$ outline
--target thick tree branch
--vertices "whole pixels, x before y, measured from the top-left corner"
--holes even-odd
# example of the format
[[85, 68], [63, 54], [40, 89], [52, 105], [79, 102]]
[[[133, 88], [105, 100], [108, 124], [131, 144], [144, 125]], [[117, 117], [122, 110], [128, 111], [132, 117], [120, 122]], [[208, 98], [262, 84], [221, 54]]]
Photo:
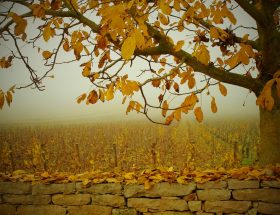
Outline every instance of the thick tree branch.
[[147, 24], [149, 31], [150, 35], [158, 40], [160, 40], [165, 43], [160, 43], [160, 45], [156, 47], [143, 50], [137, 50], [135, 54], [145, 55], [145, 56], [149, 55], [158, 54], [169, 54], [176, 57], [182, 61], [183, 61], [188, 65], [192, 67], [195, 71], [200, 72], [210, 77], [222, 82], [239, 86], [253, 91], [257, 96], [264, 85], [256, 79], [242, 75], [234, 73], [229, 72], [218, 68], [212, 65], [205, 65], [203, 64], [190, 54], [182, 50], [176, 52], [173, 50], [173, 46], [168, 40], [166, 36], [161, 33], [151, 26]]
[[234, 73], [229, 72], [215, 67], [214, 65], [205, 65], [200, 62], [194, 57], [188, 53], [182, 50], [180, 50], [182, 51], [170, 53], [174, 56], [180, 59], [185, 59], [186, 64], [190, 66], [196, 71], [200, 72], [210, 77], [222, 82], [235, 85], [238, 86], [251, 90], [257, 95], [259, 94], [263, 86], [263, 84], [256, 79], [246, 76]]

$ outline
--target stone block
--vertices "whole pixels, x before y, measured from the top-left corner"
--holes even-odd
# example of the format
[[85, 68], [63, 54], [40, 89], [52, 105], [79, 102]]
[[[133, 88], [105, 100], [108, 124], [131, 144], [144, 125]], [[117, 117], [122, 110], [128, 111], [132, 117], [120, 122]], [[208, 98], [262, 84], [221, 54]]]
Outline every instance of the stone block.
[[92, 204], [108, 206], [117, 207], [123, 207], [125, 204], [125, 200], [123, 196], [113, 195], [107, 194], [103, 194], [105, 195], [92, 195]]
[[181, 211], [188, 210], [188, 206], [185, 200], [176, 200], [158, 199], [139, 198], [129, 198], [128, 201], [127, 206], [133, 208], [146, 208], [161, 211], [170, 210]]
[[122, 209], [117, 208], [112, 210], [112, 215], [137, 215], [137, 211], [136, 210], [132, 208], [128, 208]]
[[190, 212], [180, 212], [170, 211], [167, 211], [163, 212], [158, 212], [152, 213], [148, 212], [143, 214], [144, 215], [194, 215]]
[[176, 196], [185, 196], [191, 193], [192, 193], [192, 191], [196, 189], [196, 184], [194, 183], [185, 184], [169, 183], [158, 183], [160, 184], [155, 184], [151, 189], [147, 190], [145, 190], [144, 186], [135, 184], [125, 185], [124, 190], [124, 194], [126, 198], [135, 197], [155, 197]]
[[275, 180], [271, 180], [273, 181], [262, 181], [261, 184], [262, 187], [267, 187], [276, 188], [280, 188], [280, 182]]
[[214, 213], [209, 213], [201, 211], [199, 211], [195, 213], [197, 214], [195, 215], [214, 215]]
[[192, 201], [197, 200], [197, 194], [196, 193], [192, 193], [188, 195], [183, 197], [184, 200], [187, 201]]
[[16, 207], [12, 205], [4, 204], [0, 204], [0, 214], [3, 215], [15, 215], [16, 213]]
[[3, 195], [3, 201], [7, 203], [14, 204], [28, 204], [41, 205], [45, 205], [50, 203], [51, 201], [51, 197], [48, 195], [18, 195], [10, 194], [7, 194]]
[[89, 204], [91, 199], [90, 198], [90, 194], [73, 194], [65, 195], [61, 194], [57, 194], [52, 196], [52, 200], [53, 204], [58, 205], [84, 205]]
[[230, 190], [218, 189], [208, 189], [204, 190], [197, 190], [198, 201], [199, 200], [208, 200], [212, 201], [221, 200], [229, 200], [231, 197], [231, 192]]
[[201, 201], [188, 201], [188, 206], [191, 211], [200, 211], [201, 209], [202, 204]]
[[197, 184], [197, 189], [223, 189], [227, 187], [227, 182], [225, 181], [208, 181], [210, 182], [206, 182], [202, 184]]
[[229, 179], [228, 182], [228, 188], [231, 189], [255, 189], [259, 188], [259, 182], [256, 180], [243, 180], [233, 179]]
[[260, 201], [274, 203], [280, 203], [280, 189], [264, 188], [262, 189], [250, 189], [236, 190], [232, 191], [233, 197], [234, 199], [239, 200], [243, 200]]
[[249, 201], [206, 201], [204, 205], [206, 213], [207, 212], [212, 212], [219, 213], [217, 212], [228, 213], [244, 213], [248, 211], [248, 210], [251, 206], [251, 202]]
[[37, 205], [37, 206], [32, 205], [28, 205], [26, 206], [19, 206], [17, 210], [17, 215], [33, 215], [31, 214], [38, 215], [65, 215], [66, 213], [66, 209], [60, 206], [54, 205], [46, 205], [42, 206]]
[[247, 215], [257, 215], [257, 208], [251, 208], [251, 210], [250, 208], [246, 214]]
[[68, 206], [67, 209], [69, 215], [103, 215], [111, 215], [112, 213], [112, 209], [111, 207], [95, 205], [85, 205], [81, 206]]
[[67, 194], [74, 193], [75, 191], [75, 183], [69, 183], [65, 184], [36, 184], [32, 186], [32, 195], [38, 195], [42, 194], [44, 195], [51, 194], [55, 194], [62, 193]]
[[257, 209], [258, 212], [264, 214], [268, 214], [279, 215], [280, 213], [280, 204], [275, 204], [260, 202]]
[[76, 186], [77, 191], [80, 193], [84, 193], [99, 194], [121, 194], [122, 192], [122, 188], [121, 184], [116, 183], [100, 184], [94, 184], [89, 187], [85, 188], [82, 185], [82, 183], [77, 183]]
[[148, 212], [148, 209], [146, 208], [136, 208], [137, 212], [144, 213], [144, 212]]
[[10, 182], [0, 182], [0, 194], [30, 194], [31, 192], [31, 185], [30, 183], [26, 183], [16, 182], [18, 183]]

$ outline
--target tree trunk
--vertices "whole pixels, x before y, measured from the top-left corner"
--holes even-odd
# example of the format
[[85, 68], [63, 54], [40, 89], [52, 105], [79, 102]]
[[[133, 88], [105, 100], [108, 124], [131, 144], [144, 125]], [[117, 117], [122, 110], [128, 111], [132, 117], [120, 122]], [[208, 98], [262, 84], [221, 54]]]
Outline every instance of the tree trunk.
[[279, 106], [278, 106], [270, 112], [261, 108], [260, 109], [260, 135], [259, 158], [259, 164], [263, 166], [266, 165], [279, 163], [280, 165], [280, 110]]

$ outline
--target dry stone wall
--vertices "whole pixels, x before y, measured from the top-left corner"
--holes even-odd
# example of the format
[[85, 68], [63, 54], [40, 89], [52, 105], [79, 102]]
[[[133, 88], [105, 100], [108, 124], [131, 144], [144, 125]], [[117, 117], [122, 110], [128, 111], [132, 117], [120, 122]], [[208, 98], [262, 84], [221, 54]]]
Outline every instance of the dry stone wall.
[[271, 214], [280, 215], [280, 181], [250, 181], [231, 179], [225, 181], [212, 181], [202, 184], [198, 184], [191, 182], [187, 184], [167, 183], [161, 183], [154, 185], [150, 190], [145, 190], [143, 185], [132, 184], [126, 185], [114, 183], [100, 184], [96, 184], [86, 188], [80, 183], [56, 184], [40, 184], [4, 182], [0, 182], [0, 214], [3, 215], [92, 215], [200, 215], [229, 214], [233, 215], [244, 214], [250, 215], [265, 214]]

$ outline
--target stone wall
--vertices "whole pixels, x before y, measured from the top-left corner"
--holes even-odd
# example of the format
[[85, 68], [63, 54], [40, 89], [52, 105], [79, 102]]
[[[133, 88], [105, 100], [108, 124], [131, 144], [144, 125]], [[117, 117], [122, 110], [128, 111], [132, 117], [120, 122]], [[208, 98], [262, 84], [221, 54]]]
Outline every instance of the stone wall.
[[213, 181], [202, 184], [198, 184], [191, 182], [187, 184], [167, 183], [161, 183], [154, 185], [150, 190], [145, 190], [143, 185], [132, 184], [128, 185], [113, 183], [91, 185], [90, 187], [84, 188], [81, 183], [53, 184], [40, 184], [4, 182], [0, 182], [0, 215], [61, 215], [71, 214], [88, 215], [152, 215], [190, 215], [239, 214], [246, 214], [250, 215], [263, 214], [280, 214], [280, 181], [250, 181], [231, 179], [226, 181]]

